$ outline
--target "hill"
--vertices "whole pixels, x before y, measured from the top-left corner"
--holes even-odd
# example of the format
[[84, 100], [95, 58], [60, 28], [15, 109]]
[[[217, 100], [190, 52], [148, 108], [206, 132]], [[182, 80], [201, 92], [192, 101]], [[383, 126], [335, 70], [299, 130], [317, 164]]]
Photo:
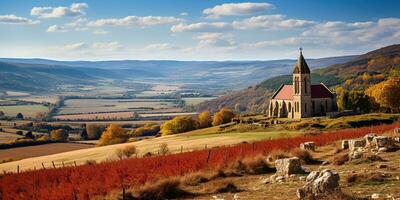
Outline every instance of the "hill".
[[[314, 67], [315, 63], [311, 62], [307, 60], [309, 66], [313, 69], [311, 82], [315, 84], [323, 82], [325, 84], [329, 87], [331, 87], [342, 84], [349, 79], [355, 79], [354, 80], [361, 79], [366, 72], [371, 77], [362, 83], [352, 84], [360, 87], [383, 80], [386, 77], [391, 73], [400, 73], [400, 45], [393, 45], [375, 50], [359, 56], [355, 56], [350, 59], [351, 60], [341, 59], [335, 61], [345, 61], [342, 63], [333, 64], [325, 68], [318, 67]], [[222, 107], [228, 107], [232, 109], [249, 112], [261, 112], [266, 109], [270, 98], [274, 91], [282, 84], [292, 84], [291, 75], [280, 75], [265, 80], [254, 86], [242, 90], [236, 91], [212, 100], [201, 103], [195, 108], [199, 111], [208, 110], [215, 111]], [[292, 73], [289, 70], [287, 74]]]
[[[94, 85], [105, 80], [112, 84], [116, 84], [122, 82], [128, 82], [128, 85], [132, 85], [132, 82], [151, 83], [161, 83], [185, 85], [189, 89], [199, 90], [210, 93], [235, 89], [240, 89], [261, 81], [267, 77], [272, 77], [273, 74], [277, 75], [286, 74], [296, 60], [249, 61], [181, 61], [151, 60], [147, 61], [133, 60], [105, 61], [60, 61], [41, 59], [32, 59], [0, 58], [0, 73], [1, 79], [0, 90], [37, 91], [62, 90], [62, 84], [82, 85]], [[328, 64], [335, 64], [351, 59], [353, 56], [338, 57], [315, 59], [309, 59], [314, 68], [319, 68]]]

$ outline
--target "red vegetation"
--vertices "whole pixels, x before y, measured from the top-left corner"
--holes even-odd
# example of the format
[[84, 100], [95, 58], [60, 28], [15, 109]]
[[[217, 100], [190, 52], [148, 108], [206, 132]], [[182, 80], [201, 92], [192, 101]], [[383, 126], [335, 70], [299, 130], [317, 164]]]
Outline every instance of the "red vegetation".
[[168, 177], [179, 176], [204, 169], [222, 167], [228, 163], [232, 163], [241, 158], [251, 156], [256, 156], [260, 154], [267, 154], [273, 150], [282, 149], [289, 149], [298, 147], [300, 143], [308, 141], [313, 141], [320, 145], [324, 145], [330, 142], [343, 139], [362, 137], [371, 131], [375, 133], [382, 133], [399, 126], [400, 122], [395, 124], [333, 131], [314, 136], [303, 136], [288, 138], [262, 141], [251, 144], [241, 144], [231, 147], [212, 148], [210, 156], [208, 150], [198, 151], [154, 157], [139, 158], [135, 158], [118, 161], [83, 166], [41, 170], [25, 172], [18, 174], [7, 174], [0, 177], [0, 198], [5, 199], [89, 199], [95, 196], [100, 195], [104, 195], [113, 190], [119, 190], [123, 187], [127, 188], [150, 181], [154, 181], [163, 177]]

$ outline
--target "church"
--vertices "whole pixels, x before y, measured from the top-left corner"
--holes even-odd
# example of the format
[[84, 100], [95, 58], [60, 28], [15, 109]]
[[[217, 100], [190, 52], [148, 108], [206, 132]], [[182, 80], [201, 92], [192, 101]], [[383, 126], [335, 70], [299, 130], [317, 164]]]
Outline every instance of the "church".
[[291, 85], [281, 85], [277, 91], [273, 95], [270, 101], [268, 114], [270, 117], [281, 118], [288, 118], [297, 119], [318, 116], [326, 116], [327, 113], [337, 111], [336, 97], [329, 89], [329, 88], [322, 83], [315, 85], [311, 85], [311, 78], [310, 70], [303, 56], [302, 50], [300, 47], [300, 55], [294, 67], [292, 78], [293, 84]]

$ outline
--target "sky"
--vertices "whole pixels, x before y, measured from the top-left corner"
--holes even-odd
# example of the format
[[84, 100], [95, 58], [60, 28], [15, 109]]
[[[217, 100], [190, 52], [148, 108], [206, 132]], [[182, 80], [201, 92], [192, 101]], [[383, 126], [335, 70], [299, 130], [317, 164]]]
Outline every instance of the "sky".
[[302, 46], [305, 57], [313, 58], [360, 54], [382, 47], [400, 42], [400, 1], [394, 0], [337, 0], [333, 1], [297, 0], [242, 1], [200, 0], [94, 0], [69, 1], [55, 0], [51, 1], [37, 0], [0, 0], [0, 57], [25, 58], [41, 58], [63, 60], [222, 60], [264, 60], [297, 58], [298, 50]]

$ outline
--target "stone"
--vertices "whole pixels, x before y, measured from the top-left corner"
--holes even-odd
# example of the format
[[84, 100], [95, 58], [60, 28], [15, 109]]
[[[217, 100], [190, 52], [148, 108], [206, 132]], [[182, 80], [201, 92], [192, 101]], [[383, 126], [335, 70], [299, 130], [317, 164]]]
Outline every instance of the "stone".
[[388, 150], [388, 148], [384, 147], [382, 147], [378, 149], [378, 152], [387, 152]]
[[386, 136], [378, 136], [374, 138], [372, 142], [374, 146], [378, 148], [382, 147], [391, 148], [392, 146], [391, 138], [390, 138]]
[[314, 171], [312, 172], [307, 176], [305, 185], [301, 188], [297, 190], [296, 194], [298, 198], [299, 199], [303, 200], [308, 199], [319, 199], [319, 197], [326, 195], [330, 195], [335, 192], [341, 192], [340, 188], [339, 183], [340, 178], [338, 173], [334, 171], [327, 169], [326, 169], [319, 172], [320, 171]]
[[306, 150], [315, 151], [316, 146], [315, 142], [304, 142], [306, 143], [301, 143], [300, 146], [301, 149]]
[[380, 194], [376, 193], [375, 193], [371, 195], [371, 198], [374, 199], [379, 199], [384, 197]]
[[294, 174], [303, 173], [303, 169], [301, 167], [300, 159], [296, 157], [292, 157], [292, 158], [279, 159], [275, 161], [275, 166], [277, 171], [276, 173], [280, 175], [287, 176]]
[[322, 162], [321, 166], [325, 166], [330, 164], [330, 162], [329, 161], [325, 161], [323, 162]]
[[400, 137], [394, 137], [393, 140], [394, 142], [399, 143], [400, 143]]
[[350, 153], [349, 151], [349, 156], [350, 160], [358, 159], [362, 157], [363, 153], [359, 151], [351, 151]]
[[278, 176], [274, 179], [276, 180], [274, 181], [281, 182], [286, 178], [283, 176]]
[[366, 140], [366, 145], [369, 146], [371, 145], [371, 143], [376, 136], [376, 134], [370, 133], [372, 134], [368, 134], [364, 136], [365, 142]]
[[377, 167], [379, 169], [387, 168], [387, 165], [383, 164], [378, 164]]
[[349, 147], [349, 140], [343, 140], [341, 144], [341, 148], [344, 149], [348, 149]]
[[394, 130], [394, 134], [400, 135], [400, 128], [395, 128]]
[[352, 151], [353, 151], [358, 148], [364, 148], [366, 145], [366, 141], [363, 139], [356, 139], [352, 140], [349, 140], [348, 145], [349, 145], [349, 149]]

